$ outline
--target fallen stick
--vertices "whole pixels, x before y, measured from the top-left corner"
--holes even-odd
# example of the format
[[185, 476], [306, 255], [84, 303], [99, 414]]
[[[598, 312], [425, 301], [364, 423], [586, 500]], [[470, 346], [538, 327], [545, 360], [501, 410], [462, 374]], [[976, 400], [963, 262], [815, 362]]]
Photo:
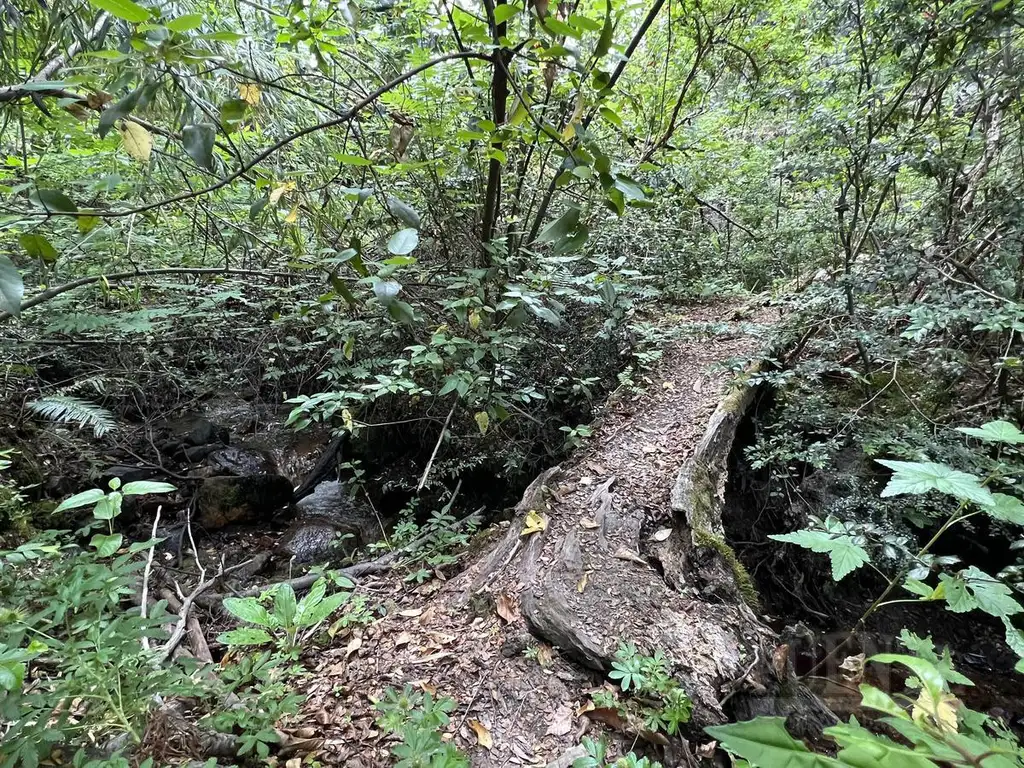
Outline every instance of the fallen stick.
[[226, 569], [221, 568], [214, 577], [197, 585], [193, 591], [186, 597], [182, 603], [178, 621], [167, 643], [160, 649], [159, 662], [163, 663], [169, 658], [184, 636], [190, 611], [197, 598], [205, 591], [210, 588], [222, 578], [233, 571], [241, 569], [253, 561], [250, 559]]
[[[395, 565], [405, 556], [413, 552], [430, 538], [437, 531], [429, 531], [401, 548], [393, 550], [373, 560], [333, 571], [354, 580], [365, 575], [375, 574], [388, 570]], [[259, 587], [252, 587], [237, 594], [242, 597], [255, 597], [266, 591], [276, 589], [284, 585], [290, 586], [294, 591], [299, 592], [309, 589], [324, 574], [318, 573], [310, 573], [292, 579]], [[466, 517], [444, 526], [446, 531], [479, 518], [485, 508], [481, 507]], [[222, 599], [231, 595], [215, 595], [210, 597]]]
[[[187, 619], [187, 629], [191, 648], [194, 656], [201, 661], [212, 663], [213, 658], [200, 623], [194, 615], [189, 615]], [[182, 604], [170, 589], [165, 588], [160, 591], [160, 596], [167, 601], [169, 607], [179, 614], [182, 609]]]
[[[156, 544], [150, 546], [144, 571], [141, 597], [140, 604], [140, 614], [143, 619], [147, 618], [148, 596], [149, 583], [156, 546]], [[156, 539], [156, 535], [161, 515], [162, 505], [157, 507], [152, 527], [151, 540]], [[149, 637], [143, 636], [141, 639], [141, 643], [145, 651], [150, 651], [150, 646]]]

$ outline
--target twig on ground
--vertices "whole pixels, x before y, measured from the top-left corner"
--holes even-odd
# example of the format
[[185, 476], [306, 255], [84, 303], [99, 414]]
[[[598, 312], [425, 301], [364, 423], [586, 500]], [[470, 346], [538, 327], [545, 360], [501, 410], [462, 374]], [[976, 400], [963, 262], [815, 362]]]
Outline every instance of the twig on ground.
[[[150, 546], [143, 575], [143, 580], [141, 597], [140, 612], [143, 619], [147, 618], [147, 606], [149, 586], [149, 582], [156, 548], [156, 544], [154, 543]], [[153, 523], [151, 535], [151, 539], [155, 539], [161, 515], [162, 505], [157, 507]], [[150, 642], [148, 637], [144, 635], [141, 639], [142, 646], [147, 651], [151, 650]]]
[[216, 584], [218, 580], [232, 572], [240, 569], [252, 562], [250, 559], [225, 569], [222, 564], [216, 575], [209, 580], [199, 583], [191, 593], [183, 600], [178, 622], [168, 641], [160, 650], [159, 660], [161, 663], [167, 660], [172, 654], [184, 635], [190, 611], [198, 596]]
[[[193, 654], [199, 660], [212, 663], [213, 658], [199, 620], [193, 615], [189, 615], [187, 622], [188, 635]], [[161, 597], [167, 600], [168, 604], [176, 613], [182, 611], [182, 604], [169, 589], [163, 588], [160, 593]]]

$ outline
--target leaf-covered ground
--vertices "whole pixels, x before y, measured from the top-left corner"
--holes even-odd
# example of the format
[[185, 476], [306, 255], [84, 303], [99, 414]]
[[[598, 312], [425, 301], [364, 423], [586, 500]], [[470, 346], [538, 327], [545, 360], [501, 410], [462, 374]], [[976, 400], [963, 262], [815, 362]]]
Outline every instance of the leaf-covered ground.
[[[485, 533], [475, 560], [458, 577], [408, 590], [391, 580], [366, 581], [359, 588], [390, 607], [389, 615], [369, 626], [336, 636], [333, 646], [316, 654], [314, 674], [300, 685], [308, 697], [302, 720], [319, 728], [324, 742], [317, 753], [326, 764], [352, 766], [387, 765], [390, 745], [375, 724], [374, 700], [389, 688], [409, 685], [457, 700], [448, 736], [469, 753], [473, 766], [546, 765], [570, 753], [583, 734], [609, 730], [599, 720], [622, 726], [607, 710], [588, 710], [592, 693], [605, 685], [600, 674], [582, 667], [530, 632], [520, 611], [525, 586], [512, 569], [500, 569], [481, 584], [477, 581], [505, 528]], [[555, 557], [542, 543], [562, 541], [556, 534], [574, 530], [585, 566], [574, 579], [578, 630], [612, 654], [618, 637], [640, 635], [652, 617], [640, 611], [643, 595], [668, 604], [648, 607], [686, 611], [706, 604], [691, 589], [676, 593], [655, 567], [647, 549], [665, 540], [657, 532], [673, 526], [669, 495], [676, 475], [703, 432], [732, 374], [725, 364], [757, 350], [759, 325], [738, 320], [736, 307], [721, 304], [698, 309], [686, 319], [695, 332], [670, 343], [643, 396], [619, 396], [610, 403], [593, 436], [550, 482], [537, 511], [544, 529], [522, 538], [541, 537], [540, 559]], [[614, 546], [601, 542], [610, 505], [642, 523], [632, 544], [613, 530]], [[522, 532], [529, 524], [522, 504], [510, 525]], [[628, 567], [629, 581], [608, 583], [607, 575], [621, 574]], [[622, 742], [628, 750], [636, 734], [626, 733]], [[685, 669], [688, 659], [675, 658], [673, 664]]]

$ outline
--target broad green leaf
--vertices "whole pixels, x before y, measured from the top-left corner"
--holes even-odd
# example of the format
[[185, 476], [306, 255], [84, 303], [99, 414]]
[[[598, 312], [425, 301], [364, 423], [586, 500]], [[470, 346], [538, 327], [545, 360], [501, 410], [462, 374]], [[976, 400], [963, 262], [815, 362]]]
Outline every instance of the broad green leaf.
[[274, 593], [274, 617], [283, 626], [287, 627], [294, 626], [297, 609], [297, 602], [294, 590], [289, 584], [285, 583], [277, 588]]
[[0, 690], [5, 691], [17, 691], [21, 689], [25, 673], [25, 665], [19, 662], [13, 661], [0, 661]]
[[994, 505], [990, 507], [985, 507], [984, 510], [986, 514], [995, 519], [1024, 526], [1024, 503], [1012, 496], [1001, 493], [993, 493]]
[[249, 627], [245, 628], [240, 628], [223, 633], [218, 636], [218, 641], [229, 646], [243, 646], [260, 645], [270, 643], [273, 639], [269, 633], [262, 629]]
[[503, 4], [495, 7], [494, 14], [495, 23], [500, 24], [504, 23], [522, 11], [520, 6], [508, 4]]
[[261, 626], [271, 628], [278, 624], [263, 605], [255, 598], [238, 598], [230, 597], [223, 600], [223, 607], [235, 617], [247, 622]]
[[606, 13], [602, 30], [595, 52], [595, 55], [599, 58], [604, 56], [610, 51], [613, 40], [612, 5], [611, 0], [606, 0]]
[[335, 160], [343, 164], [359, 167], [372, 165], [371, 161], [361, 156], [348, 154], [337, 154], [333, 156]]
[[932, 599], [935, 593], [934, 589], [920, 580], [908, 578], [903, 585], [904, 589], [925, 599]]
[[160, 494], [174, 493], [177, 490], [175, 486], [167, 483], [151, 481], [133, 481], [124, 485], [121, 492], [125, 495]]
[[72, 496], [60, 504], [53, 512], [56, 513], [71, 509], [78, 508], [95, 504], [105, 498], [105, 492], [99, 489], [92, 489]]
[[349, 599], [350, 593], [339, 592], [326, 597], [305, 611], [297, 618], [296, 622], [298, 626], [305, 627], [313, 626], [324, 620]]
[[418, 246], [419, 240], [419, 236], [417, 230], [410, 227], [398, 231], [390, 238], [387, 247], [390, 252], [397, 255], [404, 255], [412, 252]]
[[832, 534], [822, 531], [807, 529], [786, 534], [776, 534], [768, 536], [773, 540], [795, 544], [815, 552], [828, 554], [831, 562], [833, 580], [838, 581], [870, 560], [868, 553], [849, 536]]
[[407, 325], [413, 325], [415, 322], [415, 313], [411, 305], [401, 300], [394, 300], [387, 304], [388, 313], [397, 322]]
[[92, 231], [101, 221], [100, 217], [93, 215], [85, 215], [76, 217], [78, 230], [80, 234], [85, 235]]
[[102, 139], [118, 121], [128, 117], [138, 104], [145, 87], [141, 85], [119, 102], [107, 105], [101, 114], [97, 127], [98, 134]]
[[250, 109], [250, 103], [244, 99], [232, 99], [227, 101], [221, 106], [220, 113], [220, 118], [223, 125], [230, 130], [234, 130], [243, 119]]
[[185, 125], [182, 131], [182, 140], [186, 153], [202, 168], [209, 171], [214, 171], [213, 156], [213, 151], [216, 129], [212, 124], [204, 123]]
[[21, 304], [24, 291], [24, 283], [19, 271], [7, 256], [0, 254], [0, 309], [16, 316], [20, 313]]
[[918, 495], [933, 490], [986, 507], [992, 506], [994, 501], [989, 490], [983, 487], [977, 477], [951, 468], [945, 465], [931, 462], [913, 462], [882, 460], [875, 460], [895, 473], [880, 495], [884, 497], [906, 494]]
[[421, 220], [419, 214], [412, 208], [401, 200], [393, 196], [387, 197], [387, 206], [390, 213], [396, 218], [408, 226], [418, 230], [421, 226]]
[[109, 535], [99, 534], [95, 534], [90, 541], [90, 545], [97, 550], [97, 555], [101, 557], [107, 557], [114, 554], [121, 546], [123, 541], [123, 534], [113, 534]]
[[202, 14], [188, 14], [176, 18], [166, 23], [166, 27], [171, 30], [179, 33], [193, 30], [199, 28], [202, 24], [203, 18]]
[[543, 243], [553, 243], [558, 242], [568, 237], [578, 229], [581, 212], [578, 207], [573, 206], [568, 208], [563, 214], [543, 229], [538, 236], [536, 242]]
[[903, 654], [880, 654], [869, 658], [869, 662], [888, 664], [899, 664], [910, 669], [934, 698], [938, 699], [945, 688], [945, 680], [940, 670], [932, 662], [916, 657]]
[[149, 11], [131, 0], [89, 0], [92, 5], [119, 18], [132, 23], [140, 23], [148, 20], [150, 17]]
[[965, 427], [957, 428], [957, 431], [985, 441], [1009, 444], [1024, 444], [1024, 434], [1012, 423], [1001, 420], [985, 423], [981, 428], [971, 428]]
[[36, 189], [29, 196], [31, 201], [43, 208], [49, 212], [74, 213], [78, 211], [77, 205], [65, 194], [57, 190], [43, 189]]
[[883, 712], [896, 717], [909, 718], [909, 714], [902, 708], [886, 693], [870, 685], [862, 684], [859, 687], [862, 697], [862, 706], [871, 709]]
[[831, 758], [814, 754], [801, 742], [793, 738], [785, 729], [785, 717], [762, 717], [757, 719], [722, 726], [706, 727], [705, 732], [718, 741], [722, 747], [731, 753], [750, 761], [752, 765], [761, 768], [831, 768], [842, 764]]
[[58, 257], [58, 252], [45, 236], [35, 233], [25, 233], [19, 236], [19, 243], [29, 257], [35, 259], [51, 264], [57, 261]]
[[1018, 656], [1024, 659], [1024, 631], [1016, 628], [1007, 617], [1003, 615], [1002, 620], [1005, 631], [1006, 643]]

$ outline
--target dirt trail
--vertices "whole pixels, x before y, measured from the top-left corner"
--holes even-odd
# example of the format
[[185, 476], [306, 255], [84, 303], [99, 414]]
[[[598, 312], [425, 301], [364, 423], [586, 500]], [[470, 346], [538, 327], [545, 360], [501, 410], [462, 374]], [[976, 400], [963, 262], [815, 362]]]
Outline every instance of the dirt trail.
[[[577, 744], [582, 733], [608, 730], [577, 712], [603, 683], [603, 673], [620, 640], [632, 642], [648, 652], [661, 648], [672, 661], [673, 670], [695, 702], [695, 726], [723, 720], [721, 699], [749, 693], [765, 694], [774, 639], [743, 601], [729, 559], [713, 547], [695, 546], [691, 511], [672, 506], [672, 493], [681, 469], [694, 452], [733, 377], [723, 364], [734, 358], [752, 356], [759, 350], [757, 315], [741, 322], [735, 305], [697, 306], [683, 320], [690, 325], [724, 323], [715, 334], [691, 334], [670, 342], [643, 396], [613, 398], [591, 437], [564, 466], [550, 470], [529, 488], [509, 527], [494, 531], [475, 561], [454, 579], [403, 592], [384, 582], [363, 585], [375, 599], [393, 600], [390, 615], [321, 653], [309, 688], [304, 722], [315, 721], [325, 743], [320, 757], [325, 763], [350, 766], [389, 765], [388, 744], [379, 738], [370, 697], [407, 683], [457, 700], [450, 736], [470, 754], [473, 766], [548, 765]], [[522, 537], [525, 516], [533, 508], [548, 522], [545, 531]], [[475, 722], [488, 729], [493, 743], [489, 751], [478, 745]], [[681, 758], [667, 754], [666, 766]]]

